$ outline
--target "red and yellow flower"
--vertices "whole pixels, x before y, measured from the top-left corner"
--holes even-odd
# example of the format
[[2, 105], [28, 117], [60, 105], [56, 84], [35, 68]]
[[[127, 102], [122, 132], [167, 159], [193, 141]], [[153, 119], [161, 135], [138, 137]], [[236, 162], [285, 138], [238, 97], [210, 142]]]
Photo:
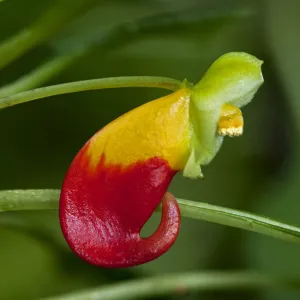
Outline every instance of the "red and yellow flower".
[[[208, 70], [199, 83], [191, 87], [183, 82], [182, 88], [171, 94], [147, 103], [125, 114], [112, 122], [99, 131], [87, 142], [74, 159], [67, 173], [62, 189], [60, 203], [60, 217], [62, 230], [68, 243], [75, 253], [90, 263], [105, 267], [123, 267], [136, 265], [150, 261], [161, 255], [170, 248], [175, 241], [180, 227], [180, 213], [178, 205], [174, 197], [166, 191], [173, 177], [177, 172], [182, 171], [184, 176], [191, 178], [202, 177], [201, 166], [210, 162], [216, 154], [222, 143], [224, 135], [235, 136], [243, 133], [243, 117], [239, 108], [250, 101], [263, 81], [261, 73], [261, 61], [246, 53], [229, 53], [219, 58]], [[161, 222], [158, 229], [150, 238], [140, 238], [140, 231], [162, 199], [163, 210]]]

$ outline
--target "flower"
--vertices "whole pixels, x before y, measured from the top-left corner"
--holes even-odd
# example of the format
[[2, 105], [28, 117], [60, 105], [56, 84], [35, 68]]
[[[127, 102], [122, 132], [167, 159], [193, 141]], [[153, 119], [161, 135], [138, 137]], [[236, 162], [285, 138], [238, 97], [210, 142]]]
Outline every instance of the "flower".
[[[68, 171], [63, 184], [60, 200], [60, 218], [62, 230], [67, 242], [74, 252], [89, 263], [104, 267], [128, 267], [151, 261], [166, 252], [176, 240], [180, 227], [180, 211], [174, 196], [166, 191], [173, 177], [177, 172], [182, 171], [184, 176], [191, 178], [202, 178], [201, 166], [210, 162], [219, 150], [225, 135], [233, 136], [243, 134], [243, 117], [239, 108], [248, 103], [263, 82], [261, 71], [261, 61], [247, 53], [228, 53], [216, 60], [208, 70], [198, 84], [190, 86], [185, 81], [180, 89], [171, 94], [147, 103], [123, 115], [106, 126], [94, 135], [77, 154]], [[140, 238], [140, 231], [162, 199], [162, 220], [156, 232], [148, 238]]]

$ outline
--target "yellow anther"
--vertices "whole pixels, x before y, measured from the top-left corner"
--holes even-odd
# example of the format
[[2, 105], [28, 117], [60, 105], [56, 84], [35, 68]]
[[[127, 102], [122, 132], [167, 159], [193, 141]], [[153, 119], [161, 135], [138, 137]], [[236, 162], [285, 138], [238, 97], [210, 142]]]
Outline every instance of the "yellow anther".
[[218, 124], [218, 133], [223, 136], [238, 136], [242, 135], [243, 131], [243, 127], [244, 123], [242, 114], [241, 110], [237, 107], [231, 104], [223, 104], [222, 109]]

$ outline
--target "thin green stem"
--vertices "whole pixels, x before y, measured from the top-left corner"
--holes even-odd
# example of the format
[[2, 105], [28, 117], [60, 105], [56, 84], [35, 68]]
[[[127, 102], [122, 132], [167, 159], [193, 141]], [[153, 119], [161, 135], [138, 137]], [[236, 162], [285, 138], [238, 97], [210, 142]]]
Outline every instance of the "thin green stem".
[[222, 207], [200, 202], [191, 201], [183, 199], [177, 199], [183, 216], [186, 217], [211, 222], [255, 232], [292, 242], [300, 243], [300, 228], [283, 223], [264, 217], [249, 213], [228, 208]]
[[83, 12], [95, 0], [79, 0], [77, 1], [67, 0], [57, 1], [56, 4], [45, 13], [29, 27], [24, 29], [14, 36], [13, 36], [0, 44], [0, 69], [6, 66], [10, 63], [35, 46], [46, 40], [58, 31], [78, 14]]
[[0, 98], [4, 97], [25, 91], [39, 86], [44, 83], [44, 82], [72, 64], [80, 55], [72, 55], [68, 56], [60, 56], [56, 57], [39, 66], [35, 69], [19, 79], [12, 83], [0, 88]]
[[115, 77], [99, 79], [80, 81], [44, 87], [2, 98], [0, 100], [0, 109], [11, 106], [31, 101], [56, 95], [78, 92], [82, 91], [104, 89], [114, 88], [137, 87], [149, 87], [162, 88], [174, 91], [181, 87], [181, 82], [177, 80], [169, 78], [162, 77], [140, 76], [129, 76], [127, 77]]
[[[249, 213], [204, 203], [181, 199], [177, 199], [180, 206], [181, 213], [183, 217], [201, 220], [220, 224], [233, 227], [247, 230], [270, 236], [287, 241], [296, 243], [300, 243], [300, 228]], [[59, 190], [10, 190], [6, 191], [0, 191], [0, 211], [21, 210], [29, 210], [54, 209], [58, 208]]]
[[184, 273], [151, 277], [123, 282], [77, 292], [59, 296], [50, 297], [45, 299], [50, 300], [111, 300], [140, 299], [143, 297], [150, 297], [168, 295], [181, 296], [193, 291], [206, 291], [229, 290], [251, 290], [275, 288], [275, 289], [290, 288], [295, 288], [299, 287], [299, 283], [292, 283], [287, 280], [267, 276], [252, 272], [234, 271], [228, 272], [213, 271], [209, 272], [202, 272]]
[[0, 191], [0, 212], [8, 211], [21, 210], [35, 210], [54, 209], [58, 209], [59, 190], [47, 189], [43, 189], [41, 190], [8, 190]]

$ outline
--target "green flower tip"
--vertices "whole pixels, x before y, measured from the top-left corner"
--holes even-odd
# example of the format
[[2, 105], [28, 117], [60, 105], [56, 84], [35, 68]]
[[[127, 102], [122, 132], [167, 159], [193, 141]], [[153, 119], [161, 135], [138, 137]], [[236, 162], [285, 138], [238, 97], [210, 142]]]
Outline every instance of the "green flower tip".
[[200, 110], [212, 110], [226, 103], [241, 107], [249, 103], [258, 89], [263, 84], [263, 79], [261, 67], [264, 62], [249, 54], [241, 52], [232, 52], [224, 55], [217, 59], [206, 72], [201, 80], [194, 86], [193, 91], [192, 98], [196, 106]]
[[263, 83], [263, 79], [261, 67], [264, 62], [249, 54], [245, 53], [232, 52], [224, 55], [215, 61], [207, 71], [199, 82], [191, 88], [190, 122], [191, 126], [191, 145], [190, 154], [183, 172], [184, 176], [190, 178], [199, 178], [203, 177], [201, 169], [201, 165], [206, 165], [211, 161], [219, 150], [222, 144], [224, 136], [240, 136], [243, 132], [243, 128], [244, 122], [242, 114], [239, 108], [247, 104], [251, 101], [258, 89]]

